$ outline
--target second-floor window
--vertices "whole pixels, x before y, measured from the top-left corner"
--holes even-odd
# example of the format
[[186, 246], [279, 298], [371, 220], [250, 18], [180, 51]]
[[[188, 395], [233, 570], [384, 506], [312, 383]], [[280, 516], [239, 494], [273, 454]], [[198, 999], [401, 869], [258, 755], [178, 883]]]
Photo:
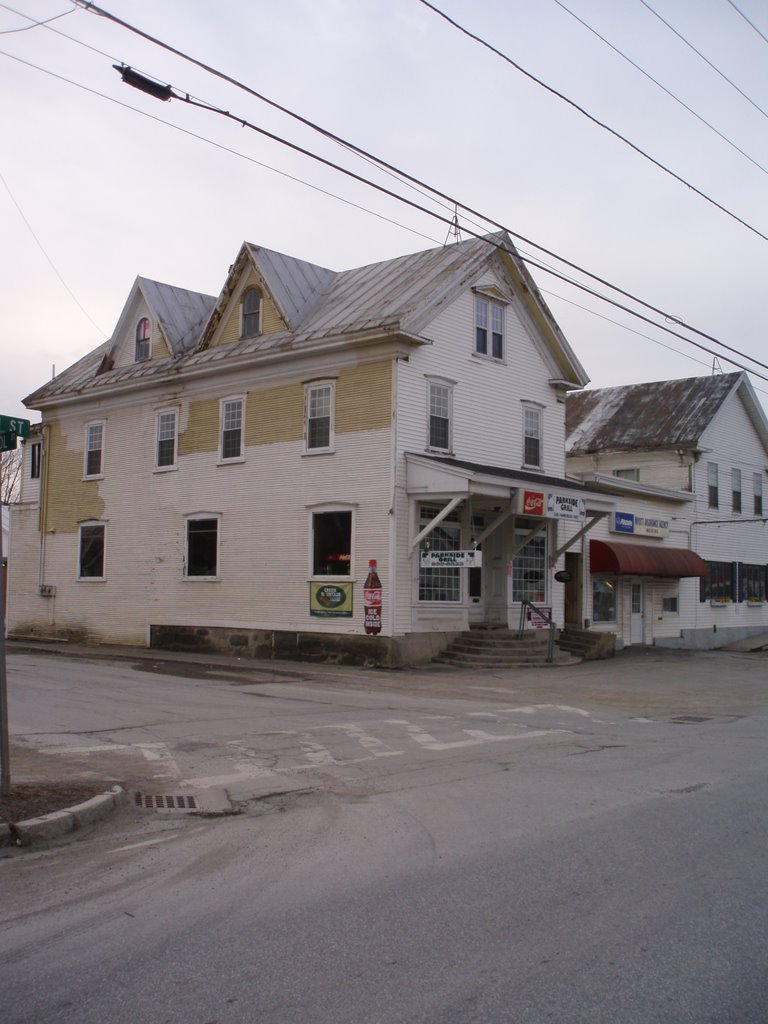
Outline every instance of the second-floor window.
[[157, 433], [156, 464], [157, 468], [170, 468], [176, 466], [177, 440], [177, 414], [175, 410], [165, 410], [157, 414]]
[[428, 388], [428, 447], [443, 451], [450, 451], [452, 446], [452, 384], [430, 381]]
[[718, 509], [719, 505], [718, 465], [710, 462], [707, 466], [708, 480], [708, 508]]
[[753, 479], [753, 493], [754, 499], [753, 510], [755, 516], [763, 516], [763, 479], [761, 473], [755, 473]]
[[504, 356], [504, 306], [485, 297], [475, 296], [475, 354], [482, 355], [501, 360]]
[[531, 467], [542, 468], [542, 410], [534, 407], [524, 406], [523, 410], [524, 442], [524, 464]]
[[329, 451], [333, 446], [334, 385], [330, 383], [324, 383], [306, 387], [305, 426], [306, 447], [307, 451]]
[[42, 451], [42, 446], [41, 442], [33, 442], [30, 451], [30, 479], [39, 479], [41, 475]]
[[149, 318], [143, 317], [138, 322], [136, 327], [135, 342], [135, 362], [144, 361], [150, 358], [151, 327]]
[[635, 468], [628, 468], [626, 469], [615, 469], [611, 472], [613, 476], [619, 478], [634, 481], [639, 481], [639, 469]]
[[84, 472], [84, 477], [97, 477], [103, 475], [104, 422], [99, 422], [87, 424], [86, 429]]
[[243, 452], [244, 400], [240, 398], [221, 401], [221, 425], [220, 456], [222, 461], [242, 458]]
[[742, 496], [741, 471], [737, 469], [732, 469], [731, 473], [732, 487], [732, 511], [735, 513], [742, 513]]

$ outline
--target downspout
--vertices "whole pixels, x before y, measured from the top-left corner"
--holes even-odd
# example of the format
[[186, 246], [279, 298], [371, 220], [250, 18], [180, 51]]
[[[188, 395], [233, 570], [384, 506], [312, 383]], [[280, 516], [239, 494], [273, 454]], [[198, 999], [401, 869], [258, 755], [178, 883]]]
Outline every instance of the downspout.
[[397, 595], [396, 540], [397, 512], [396, 508], [397, 496], [396, 486], [397, 470], [398, 436], [397, 407], [399, 367], [399, 361], [396, 357], [392, 363], [391, 404], [390, 445], [390, 484], [389, 537], [388, 569], [389, 583], [389, 597], [385, 599], [390, 610], [390, 637], [395, 637], [396, 602], [395, 595]]

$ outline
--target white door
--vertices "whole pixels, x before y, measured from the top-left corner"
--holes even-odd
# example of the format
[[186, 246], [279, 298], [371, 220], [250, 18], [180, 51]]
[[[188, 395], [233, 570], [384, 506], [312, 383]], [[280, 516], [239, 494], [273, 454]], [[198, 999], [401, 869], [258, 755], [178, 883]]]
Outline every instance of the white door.
[[631, 587], [630, 644], [642, 644], [644, 641], [644, 585], [640, 582], [631, 582]]

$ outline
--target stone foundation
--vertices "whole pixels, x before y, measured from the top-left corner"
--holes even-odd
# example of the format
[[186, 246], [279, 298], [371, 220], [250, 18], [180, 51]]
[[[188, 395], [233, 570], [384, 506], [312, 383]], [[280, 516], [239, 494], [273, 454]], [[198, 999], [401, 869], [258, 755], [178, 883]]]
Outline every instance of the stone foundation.
[[351, 666], [394, 669], [428, 663], [445, 649], [456, 633], [421, 633], [392, 637], [197, 626], [159, 624], [150, 626], [150, 647], [164, 650], [223, 654], [245, 658], [318, 662]]

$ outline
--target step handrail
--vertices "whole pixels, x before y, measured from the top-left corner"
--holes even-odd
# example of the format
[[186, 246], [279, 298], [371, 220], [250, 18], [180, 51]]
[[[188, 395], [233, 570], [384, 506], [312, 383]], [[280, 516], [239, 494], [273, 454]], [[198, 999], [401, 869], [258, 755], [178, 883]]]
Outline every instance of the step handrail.
[[554, 657], [554, 638], [555, 624], [552, 618], [542, 609], [527, 599], [523, 599], [521, 603], [518, 638], [522, 638], [525, 631], [525, 618], [526, 608], [533, 611], [548, 624], [548, 644], [546, 661], [552, 664]]

